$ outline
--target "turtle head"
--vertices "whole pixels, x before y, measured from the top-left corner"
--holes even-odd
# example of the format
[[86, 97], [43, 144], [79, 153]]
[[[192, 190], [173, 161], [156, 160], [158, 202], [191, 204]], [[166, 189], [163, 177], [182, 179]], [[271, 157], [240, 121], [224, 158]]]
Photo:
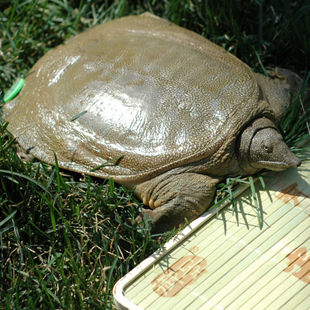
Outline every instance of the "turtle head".
[[279, 133], [277, 128], [272, 121], [266, 118], [260, 118], [255, 120], [248, 126], [244, 130], [239, 137], [238, 146], [239, 159], [242, 164], [241, 165], [244, 170], [249, 173], [253, 173], [262, 169], [265, 169], [277, 171], [281, 171], [287, 168], [300, 166], [301, 160], [293, 154], [285, 143], [281, 134]]

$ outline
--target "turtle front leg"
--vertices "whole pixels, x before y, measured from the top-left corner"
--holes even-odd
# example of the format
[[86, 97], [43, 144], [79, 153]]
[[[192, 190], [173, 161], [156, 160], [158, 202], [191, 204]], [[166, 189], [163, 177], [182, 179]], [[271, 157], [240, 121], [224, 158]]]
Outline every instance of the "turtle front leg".
[[216, 184], [220, 181], [204, 175], [195, 173], [188, 173], [172, 174], [169, 172], [141, 184], [136, 187], [136, 193], [142, 200], [144, 204], [150, 206], [151, 210], [143, 210], [141, 214], [135, 219], [135, 223], [139, 223], [145, 219], [151, 219], [151, 232], [158, 233], [168, 231], [185, 223], [185, 217], [190, 223], [208, 209], [213, 199], [216, 189]]
[[[295, 97], [302, 88], [303, 81], [298, 75], [291, 71], [286, 69], [276, 68], [276, 71], [268, 71], [270, 77], [264, 76], [258, 73], [254, 73], [257, 81], [262, 90], [262, 93], [272, 108], [275, 114], [278, 123], [280, 122], [290, 104], [291, 94], [292, 92]], [[304, 98], [310, 95], [310, 89], [308, 84], [305, 91]]]

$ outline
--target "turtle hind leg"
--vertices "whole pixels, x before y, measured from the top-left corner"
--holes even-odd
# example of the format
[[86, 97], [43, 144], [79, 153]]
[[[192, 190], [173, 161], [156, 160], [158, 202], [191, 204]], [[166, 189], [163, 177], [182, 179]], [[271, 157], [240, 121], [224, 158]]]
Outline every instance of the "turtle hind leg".
[[194, 173], [189, 173], [173, 174], [169, 173], [164, 174], [137, 186], [136, 191], [145, 204], [149, 205], [153, 210], [144, 210], [135, 220], [136, 225], [146, 219], [151, 219], [151, 229], [152, 233], [161, 233], [178, 227], [187, 221], [191, 222], [208, 209], [212, 202], [216, 189], [216, 185], [219, 180], [211, 178], [205, 175]]

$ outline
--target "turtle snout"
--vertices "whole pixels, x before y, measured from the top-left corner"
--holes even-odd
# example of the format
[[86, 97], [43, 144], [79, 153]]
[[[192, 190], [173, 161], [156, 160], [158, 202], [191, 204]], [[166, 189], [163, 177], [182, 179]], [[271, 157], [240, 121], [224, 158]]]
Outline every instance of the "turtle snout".
[[300, 159], [293, 154], [285, 143], [282, 137], [275, 129], [271, 128], [265, 128], [260, 130], [255, 134], [251, 143], [250, 152], [250, 166], [261, 169], [267, 169], [277, 171], [281, 171], [286, 169], [290, 167], [299, 167], [302, 163]]
[[292, 166], [297, 168], [298, 167], [302, 164], [302, 162], [299, 158], [294, 155], [295, 158], [294, 159], [292, 163]]
[[[272, 129], [271, 131], [272, 135], [272, 139], [269, 140], [270, 137], [268, 137], [268, 140], [262, 142], [262, 152], [265, 153], [269, 158], [269, 153], [271, 157], [269, 160], [272, 162], [278, 162], [278, 163], [288, 167], [293, 167], [297, 168], [301, 165], [302, 161], [292, 153], [285, 143], [281, 135], [277, 133], [274, 133]], [[261, 156], [262, 161], [264, 157], [263, 155], [262, 155]], [[271, 159], [273, 158], [274, 160]]]

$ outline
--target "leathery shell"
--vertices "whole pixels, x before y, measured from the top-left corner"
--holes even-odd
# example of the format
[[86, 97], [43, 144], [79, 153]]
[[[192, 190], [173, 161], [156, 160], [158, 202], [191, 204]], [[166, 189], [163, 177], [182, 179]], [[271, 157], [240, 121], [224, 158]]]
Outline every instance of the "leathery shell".
[[[4, 107], [4, 118], [10, 122], [9, 129], [23, 147], [30, 150], [36, 157], [53, 164], [55, 152], [60, 167], [101, 177], [113, 176], [120, 183], [132, 182], [138, 183], [170, 169], [208, 157], [221, 149], [224, 141], [237, 137], [243, 127], [258, 114], [272, 113], [265, 101], [259, 99], [259, 87], [250, 68], [228, 52], [195, 33], [150, 15], [127, 17], [105, 23], [74, 37], [64, 44], [50, 51], [36, 63], [26, 78], [25, 85], [19, 96]], [[121, 159], [90, 172], [93, 168], [122, 155]], [[71, 121], [79, 113], [83, 114]]]

